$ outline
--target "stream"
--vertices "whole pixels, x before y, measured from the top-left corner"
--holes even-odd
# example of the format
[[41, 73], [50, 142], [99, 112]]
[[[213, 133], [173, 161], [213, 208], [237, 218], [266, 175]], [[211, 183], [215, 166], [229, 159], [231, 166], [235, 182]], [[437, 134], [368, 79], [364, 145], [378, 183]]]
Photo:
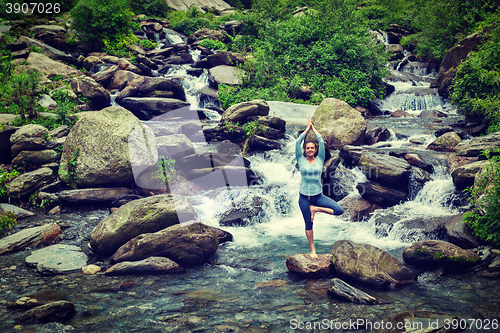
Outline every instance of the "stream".
[[[284, 149], [249, 155], [251, 168], [263, 175], [263, 184], [234, 190], [232, 194], [258, 196], [264, 204], [261, 214], [249, 220], [246, 226], [220, 227], [234, 235], [234, 240], [220, 245], [216, 254], [204, 265], [185, 269], [182, 273], [166, 275], [144, 275], [106, 276], [102, 271], [93, 276], [80, 273], [45, 277], [23, 263], [33, 249], [27, 249], [3, 256], [0, 262], [0, 332], [279, 332], [336, 330], [344, 323], [361, 320], [381, 323], [399, 313], [419, 311], [432, 311], [465, 319], [500, 320], [500, 289], [496, 280], [480, 277], [468, 272], [439, 275], [432, 272], [422, 273], [414, 284], [396, 289], [378, 289], [352, 284], [381, 301], [376, 305], [360, 305], [346, 302], [327, 296], [330, 278], [308, 279], [290, 273], [284, 264], [287, 256], [298, 253], [307, 253], [309, 249], [304, 233], [304, 224], [297, 204], [300, 174], [295, 167], [295, 139], [298, 130], [314, 112], [314, 106], [269, 101], [270, 115], [282, 117], [288, 123]], [[414, 242], [429, 237], [413, 230], [410, 234], [398, 221], [389, 233], [381, 233], [375, 222], [388, 214], [398, 214], [402, 221], [409, 218], [454, 215], [466, 208], [449, 204], [455, 195], [453, 181], [444, 168], [437, 165], [430, 181], [409, 201], [388, 209], [378, 209], [368, 221], [349, 223], [346, 217], [318, 214], [314, 223], [317, 254], [330, 253], [335, 241], [345, 239], [376, 246], [402, 260], [402, 251]], [[409, 62], [393, 75], [394, 92], [377, 105], [384, 110], [403, 109], [417, 116], [423, 110], [438, 110], [446, 113], [439, 126], [452, 124], [461, 119], [447, 100], [441, 99], [429, 85], [432, 74], [424, 76], [419, 63]], [[91, 229], [110, 213], [107, 208], [97, 206], [79, 210], [73, 209], [56, 216], [39, 215], [22, 220], [13, 231], [50, 222], [62, 224], [61, 243], [81, 246], [89, 256], [89, 262], [105, 267], [109, 266], [108, 260], [92, 254], [88, 246]], [[436, 119], [378, 116], [366, 120], [389, 129], [392, 135], [379, 149], [399, 148], [424, 149], [435, 137], [431, 127]], [[16, 320], [23, 311], [7, 309], [5, 304], [31, 294], [44, 301], [66, 300], [75, 304], [77, 313], [69, 322], [28, 325], [16, 328]], [[227, 190], [214, 189], [187, 197], [199, 221], [219, 228], [218, 216], [230, 207]], [[167, 77], [184, 77], [183, 83], [193, 108], [203, 109], [208, 117], [202, 124], [216, 123], [220, 118], [216, 112], [203, 108], [195, 93], [206, 84], [206, 73], [198, 78], [187, 76], [184, 67], [173, 66]], [[354, 184], [367, 181], [361, 169], [352, 169], [353, 186], [350, 195], [359, 196]], [[216, 143], [196, 142], [195, 147], [198, 152], [216, 151]], [[324, 325], [308, 330], [302, 323], [320, 322]], [[374, 330], [365, 325], [351, 330], [370, 332]], [[163, 125], [154, 119], [149, 124], [156, 128]], [[413, 138], [420, 138], [422, 143], [412, 143]], [[473, 328], [466, 331], [485, 331]], [[171, 129], [173, 124], [163, 123]]]

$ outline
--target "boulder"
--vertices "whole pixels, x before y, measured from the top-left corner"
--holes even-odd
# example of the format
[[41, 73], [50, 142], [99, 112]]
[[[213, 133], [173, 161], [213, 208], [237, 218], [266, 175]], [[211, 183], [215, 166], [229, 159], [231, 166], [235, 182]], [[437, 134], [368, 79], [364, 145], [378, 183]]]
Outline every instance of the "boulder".
[[473, 235], [470, 229], [464, 224], [463, 217], [463, 213], [461, 213], [451, 217], [445, 224], [444, 226], [446, 233], [446, 240], [451, 243], [465, 249], [475, 248], [481, 245], [481, 241], [477, 237]]
[[53, 178], [53, 171], [49, 168], [46, 167], [22, 174], [14, 179], [9, 183], [9, 187], [7, 193], [10, 198], [17, 199], [21, 199], [26, 197], [30, 195], [42, 187], [52, 182]]
[[86, 266], [88, 258], [79, 247], [73, 245], [55, 244], [33, 252], [25, 259], [26, 265], [36, 267], [37, 271], [42, 274], [62, 274], [75, 272]]
[[[93, 79], [99, 84], [105, 87], [109, 87], [109, 83], [116, 75], [116, 74], [119, 70], [118, 66], [114, 65], [108, 68], [97, 73], [93, 75], [92, 76]], [[130, 73], [134, 75], [136, 75], [135, 73], [129, 72]]]
[[115, 212], [104, 219], [92, 230], [90, 238], [90, 244], [93, 250], [97, 253], [105, 255], [113, 254], [118, 248], [133, 238], [144, 233], [153, 233], [173, 225], [194, 219], [194, 211], [185, 198], [168, 194], [163, 194], [132, 201], [119, 207]]
[[194, 68], [207, 68], [207, 69], [223, 65], [230, 66], [235, 66], [243, 63], [245, 59], [241, 55], [226, 51], [219, 51], [219, 52], [207, 56], [205, 59], [201, 60], [194, 64]]
[[368, 220], [373, 212], [377, 209], [383, 208], [382, 207], [374, 203], [362, 198], [351, 196], [347, 196], [338, 203], [344, 208], [345, 213], [343, 214], [349, 216], [351, 221], [356, 222], [366, 220]]
[[433, 173], [434, 169], [433, 164], [432, 164], [423, 157], [421, 156], [417, 153], [408, 153], [404, 155], [404, 159], [411, 165], [417, 167], [430, 173]]
[[70, 131], [70, 129], [68, 126], [64, 125], [61, 125], [56, 128], [50, 131], [49, 130], [48, 136], [53, 140], [64, 137], [68, 135]]
[[206, 39], [210, 39], [216, 41], [220, 41], [226, 43], [231, 43], [231, 39], [226, 33], [224, 30], [217, 30], [206, 28], [202, 28], [189, 35], [187, 40], [188, 44], [190, 44]]
[[47, 77], [54, 75], [64, 75], [65, 77], [76, 76], [83, 76], [84, 74], [80, 71], [72, 67], [57, 61], [55, 61], [43, 54], [35, 52], [31, 52], [27, 60], [28, 64], [29, 64], [26, 68], [34, 69], [35, 70], [42, 74], [41, 79], [42, 83], [43, 82], [47, 81]]
[[[12, 157], [11, 149], [12, 145], [10, 141], [10, 137], [20, 128], [3, 124], [0, 128], [0, 164], [10, 164]], [[2, 118], [3, 114], [0, 114], [0, 123], [4, 123], [4, 120]], [[11, 115], [15, 117], [19, 115], [17, 115]]]
[[99, 57], [93, 55], [86, 57], [83, 61], [83, 67], [88, 71], [93, 67], [99, 64], [101, 64], [103, 63], [101, 59]]
[[359, 162], [363, 169], [363, 172], [368, 179], [384, 185], [385, 186], [399, 190], [406, 190], [408, 187], [408, 180], [411, 170], [411, 165], [403, 159], [384, 154], [379, 154], [367, 151], [362, 153]]
[[189, 155], [196, 154], [192, 143], [185, 134], [174, 134], [172, 135], [156, 137], [157, 142], [158, 154], [160, 156], [166, 157], [170, 157], [177, 160]]
[[220, 65], [209, 69], [209, 73], [213, 78], [216, 83], [220, 85], [222, 84], [229, 85], [240, 85], [242, 82], [241, 78], [245, 75], [244, 71], [238, 68], [224, 65]]
[[266, 101], [262, 100], [251, 100], [253, 101], [238, 103], [233, 105], [228, 108], [222, 115], [222, 122], [226, 121], [237, 122], [245, 122], [248, 117], [257, 116], [268, 116], [270, 108]]
[[264, 204], [260, 197], [254, 196], [249, 196], [242, 200], [236, 207], [232, 207], [228, 210], [223, 213], [220, 217], [219, 224], [223, 226], [246, 226], [249, 220], [252, 220], [252, 218], [259, 215], [259, 213], [262, 211]]
[[51, 244], [60, 233], [61, 235], [61, 230], [59, 226], [54, 223], [48, 224], [36, 227], [24, 229], [14, 234], [5, 237], [0, 240], [0, 254], [15, 251], [23, 248], [26, 246], [35, 247], [42, 242], [46, 244]]
[[61, 202], [72, 203], [76, 204], [77, 203], [105, 202], [109, 203], [121, 197], [134, 193], [131, 189], [123, 187], [116, 188], [91, 188], [87, 189], [65, 190], [58, 193], [58, 198]]
[[383, 185], [373, 182], [368, 183], [357, 183], [356, 188], [360, 194], [363, 198], [380, 206], [384, 208], [396, 205], [404, 201], [408, 200], [408, 193], [406, 192], [382, 186]]
[[[30, 38], [26, 36], [20, 36], [17, 41], [20, 43], [25, 43], [28, 48], [32, 46], [40, 48], [43, 55], [57, 61], [60, 61], [72, 64], [76, 64], [77, 59], [71, 55], [56, 49], [46, 44], [35, 39]], [[37, 52], [31, 52], [30, 55], [34, 53]]]
[[330, 287], [326, 292], [331, 296], [335, 296], [340, 298], [345, 299], [353, 303], [364, 304], [378, 304], [378, 300], [371, 296], [358, 289], [351, 286], [340, 279], [334, 277], [330, 282]]
[[12, 161], [12, 165], [24, 165], [22, 164], [40, 166], [46, 164], [59, 161], [59, 154], [55, 151], [51, 149], [44, 149], [46, 150], [30, 151], [21, 151]]
[[423, 240], [415, 243], [403, 251], [403, 260], [408, 264], [413, 266], [436, 267], [444, 267], [450, 269], [461, 269], [468, 268], [477, 264], [480, 259], [477, 254], [469, 250], [463, 249], [453, 244], [444, 241], [434, 240]]
[[129, 184], [134, 178], [133, 168], [145, 167], [155, 165], [157, 161], [157, 155], [156, 142], [152, 130], [146, 126], [129, 111], [119, 106], [112, 106], [97, 112], [91, 112], [79, 119], [66, 139], [60, 163], [59, 176], [65, 183], [73, 183], [80, 187], [98, 187], [106, 185], [114, 185]]
[[286, 260], [286, 266], [290, 272], [292, 272], [309, 277], [319, 278], [322, 277], [326, 277], [332, 274], [333, 270], [332, 257], [330, 254], [324, 254], [318, 255], [319, 259], [314, 259], [310, 257], [310, 254], [293, 254], [295, 255], [288, 256]]
[[475, 51], [480, 44], [487, 39], [487, 31], [481, 30], [466, 37], [460, 41], [455, 46], [448, 50], [440, 64], [438, 74], [431, 86], [433, 88], [437, 88], [440, 96], [449, 97], [449, 89], [456, 74], [458, 67], [466, 58], [470, 51]]
[[447, 117], [446, 113], [434, 110], [424, 110], [417, 116], [420, 118], [436, 118]]
[[447, 132], [434, 140], [433, 142], [428, 145], [426, 149], [437, 151], [451, 152], [455, 150], [455, 146], [462, 141], [458, 134], [454, 132]]
[[73, 90], [89, 100], [92, 105], [98, 109], [101, 109], [110, 106], [111, 100], [110, 93], [92, 78], [87, 76], [83, 76], [79, 77], [75, 77], [71, 79], [71, 86]]
[[0, 203], [0, 214], [4, 214], [9, 212], [13, 213], [16, 217], [17, 219], [21, 219], [27, 217], [35, 215], [35, 214], [29, 211], [7, 203]]
[[312, 119], [315, 127], [322, 136], [325, 143], [326, 149], [340, 149], [347, 145], [358, 145], [363, 144], [366, 127], [366, 121], [359, 112], [351, 107], [346, 103], [337, 99], [332, 98], [328, 98], [323, 100], [314, 113]]
[[61, 300], [38, 306], [22, 314], [18, 321], [25, 323], [48, 322], [58, 322], [65, 321], [73, 317], [76, 312], [75, 307], [73, 303], [67, 301]]
[[134, 113], [138, 117], [141, 119], [146, 119], [153, 115], [160, 115], [167, 112], [180, 109], [189, 106], [190, 104], [181, 100], [176, 99], [172, 98], [166, 98], [146, 97], [142, 98], [136, 97], [128, 97], [121, 100], [121, 105]]
[[[117, 103], [121, 104], [123, 100], [128, 97], [157, 97], [177, 99], [177, 100], [186, 101], [185, 93], [183, 87], [177, 82], [161, 77], [154, 78], [139, 76], [128, 83], [128, 84], [120, 93], [116, 98]], [[158, 92], [162, 92], [160, 97]]]
[[476, 174], [482, 170], [488, 163], [487, 161], [479, 161], [471, 163], [459, 167], [452, 171], [452, 176], [454, 185], [457, 189], [462, 190], [468, 187], [473, 186]]
[[173, 261], [167, 258], [163, 257], [150, 257], [143, 260], [130, 262], [130, 261], [121, 262], [114, 265], [106, 270], [105, 274], [110, 275], [129, 274], [166, 273], [175, 273], [183, 271], [183, 269], [180, 265]]
[[455, 151], [457, 155], [462, 156], [473, 157], [478, 156], [485, 150], [491, 149], [494, 156], [493, 150], [500, 149], [500, 132], [496, 132], [487, 135], [475, 138], [469, 141], [464, 142], [460, 144], [455, 147]]
[[121, 91], [122, 90], [126, 87], [133, 81], [139, 77], [139, 75], [129, 71], [123, 70], [119, 70], [113, 73], [115, 74], [109, 79], [108, 89], [116, 89]]
[[10, 143], [14, 145], [14, 144], [18, 144], [26, 141], [32, 138], [43, 138], [47, 135], [49, 131], [44, 127], [40, 125], [36, 124], [29, 124], [21, 127], [12, 134], [10, 138]]
[[111, 258], [113, 262], [119, 262], [132, 260], [141, 260], [153, 256], [157, 256], [169, 258], [183, 267], [185, 267], [202, 264], [216, 252], [219, 244], [217, 235], [207, 226], [201, 223], [193, 221], [194, 222], [186, 226], [176, 225], [169, 227], [154, 233], [150, 233], [142, 234], [134, 238], [119, 248]]
[[285, 146], [281, 142], [261, 136], [257, 135], [253, 135], [249, 140], [249, 144], [250, 150], [255, 151], [264, 151], [277, 149], [278, 150], [283, 148]]
[[336, 272], [339, 275], [357, 282], [375, 287], [391, 287], [413, 283], [416, 279], [416, 274], [410, 269], [393, 256], [382, 250], [374, 246], [367, 244], [357, 244], [347, 240], [341, 240], [334, 243], [332, 250], [332, 260]]
[[364, 139], [364, 144], [368, 145], [372, 145], [378, 142], [385, 141], [389, 139], [391, 135], [388, 129], [371, 123], [368, 123], [367, 125], [365, 134]]
[[390, 116], [393, 117], [398, 117], [396, 118], [403, 117], [414, 117], [414, 115], [405, 111], [401, 110], [397, 110], [393, 112], [392, 112]]

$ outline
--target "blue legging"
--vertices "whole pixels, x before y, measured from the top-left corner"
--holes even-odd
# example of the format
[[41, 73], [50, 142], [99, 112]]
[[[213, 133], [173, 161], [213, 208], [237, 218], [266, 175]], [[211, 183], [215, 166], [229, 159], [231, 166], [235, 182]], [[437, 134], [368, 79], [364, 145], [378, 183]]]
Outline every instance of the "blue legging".
[[343, 214], [344, 210], [337, 202], [321, 193], [317, 195], [311, 196], [306, 196], [299, 193], [299, 206], [303, 216], [305, 223], [305, 230], [312, 230], [313, 223], [311, 221], [311, 214], [310, 207], [311, 205], [321, 207], [327, 208], [331, 208], [335, 215], [339, 215]]

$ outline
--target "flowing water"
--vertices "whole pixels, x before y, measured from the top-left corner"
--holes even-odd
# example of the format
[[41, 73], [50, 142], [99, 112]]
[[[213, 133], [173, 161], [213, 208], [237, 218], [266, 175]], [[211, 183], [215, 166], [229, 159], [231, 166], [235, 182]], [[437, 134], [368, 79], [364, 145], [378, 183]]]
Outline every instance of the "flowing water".
[[[270, 101], [272, 115], [283, 117], [289, 124], [284, 150], [249, 155], [252, 169], [263, 175], [263, 184], [248, 188], [235, 188], [230, 199], [227, 191], [215, 189], [187, 197], [195, 209], [197, 219], [209, 225], [219, 227], [218, 216], [231, 206], [231, 199], [258, 196], [264, 204], [261, 213], [242, 227], [221, 227], [234, 235], [234, 241], [222, 244], [208, 263], [173, 275], [106, 276], [101, 273], [89, 276], [77, 273], [60, 276], [42, 276], [24, 265], [24, 259], [32, 250], [28, 249], [2, 257], [0, 264], [0, 306], [26, 295], [33, 295], [45, 301], [63, 299], [75, 303], [77, 315], [68, 322], [27, 325], [15, 328], [16, 320], [22, 311], [0, 307], [0, 331], [51, 332], [278, 332], [335, 330], [344, 324], [364, 320], [380, 324], [398, 313], [423, 310], [443, 313], [465, 319], [500, 319], [500, 294], [497, 281], [476, 276], [472, 273], [451, 273], [442, 275], [429, 272], [422, 274], [414, 284], [401, 288], [384, 290], [353, 284], [381, 301], [376, 305], [357, 305], [329, 297], [326, 292], [331, 279], [308, 279], [289, 273], [285, 265], [286, 256], [298, 253], [307, 253], [309, 249], [304, 232], [304, 223], [297, 205], [300, 175], [295, 166], [294, 145], [298, 124], [305, 125], [305, 119], [313, 114], [315, 107]], [[406, 219], [419, 217], [450, 216], [462, 209], [449, 204], [455, 194], [451, 178], [442, 165], [437, 164], [432, 179], [409, 201], [388, 209], [379, 210], [367, 221], [351, 223], [344, 217], [317, 214], [314, 224], [317, 253], [330, 253], [334, 241], [345, 239], [374, 245], [401, 259], [402, 251], [414, 241], [430, 237], [417, 231], [408, 232], [402, 224]], [[93, 227], [109, 213], [105, 208], [66, 212], [56, 217], [39, 216], [24, 220], [16, 229], [55, 221], [64, 225], [62, 243], [80, 245], [89, 255], [92, 262], [105, 267], [109, 262], [92, 254], [88, 247], [89, 235]], [[379, 117], [368, 120], [386, 127], [394, 134], [385, 147], [423, 149], [434, 137], [428, 119]], [[459, 118], [436, 93], [426, 103], [418, 102], [412, 112], [439, 105], [449, 114], [442, 124], [452, 123]], [[183, 74], [186, 91], [196, 91], [207, 82], [187, 75], [184, 68], [175, 67], [166, 76], [178, 77]], [[377, 222], [386, 216], [398, 217], [399, 221], [387, 232], [381, 232]], [[354, 183], [367, 181], [361, 169], [352, 169], [350, 174], [354, 182], [350, 195], [359, 196]], [[389, 109], [402, 108], [398, 98], [381, 102]], [[373, 331], [367, 326], [349, 326], [361, 332]], [[409, 141], [413, 137], [424, 137], [423, 143], [416, 145]], [[206, 143], [197, 145], [198, 150], [217, 149]], [[199, 100], [190, 96], [193, 106], [199, 108]], [[405, 137], [398, 139], [396, 133], [407, 133]], [[208, 122], [217, 122], [215, 115]], [[411, 98], [405, 87], [405, 96]]]

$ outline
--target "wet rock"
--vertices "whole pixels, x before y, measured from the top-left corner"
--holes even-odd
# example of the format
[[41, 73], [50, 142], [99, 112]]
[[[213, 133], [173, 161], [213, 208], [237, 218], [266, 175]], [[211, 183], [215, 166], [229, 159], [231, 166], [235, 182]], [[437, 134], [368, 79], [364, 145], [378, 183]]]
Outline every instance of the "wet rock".
[[19, 317], [19, 322], [26, 323], [31, 323], [39, 321], [42, 322], [60, 321], [64, 321], [69, 319], [74, 316], [76, 312], [74, 304], [70, 302], [66, 301], [58, 301], [39, 306], [32, 309], [22, 314], [20, 318]]
[[252, 221], [252, 218], [258, 216], [261, 212], [263, 208], [264, 204], [260, 198], [256, 196], [248, 197], [243, 200], [239, 202], [237, 206], [231, 208], [222, 214], [218, 223], [223, 226], [244, 226], [248, 225], [248, 221]]
[[[190, 105], [189, 103], [173, 98], [146, 97], [142, 98], [136, 97], [128, 97], [121, 100], [121, 105], [133, 112], [137, 116], [142, 119], [149, 118], [150, 115], [160, 115], [166, 113], [170, 111], [177, 110]], [[143, 117], [143, 114], [148, 115]]]
[[427, 149], [436, 151], [440, 151], [451, 152], [455, 150], [455, 146], [462, 141], [458, 134], [454, 132], [447, 132], [439, 137], [427, 146]]
[[27, 173], [22, 174], [11, 181], [8, 188], [7, 193], [9, 197], [17, 199], [21, 199], [30, 195], [36, 191], [40, 188], [52, 182], [53, 178], [53, 171], [49, 168], [44, 167]]
[[281, 117], [263, 116], [253, 116], [248, 119], [248, 120], [252, 121], [256, 121], [260, 124], [264, 125], [277, 130], [283, 133], [286, 131], [286, 121], [280, 118]]
[[474, 183], [476, 174], [480, 172], [488, 163], [487, 161], [478, 161], [476, 162], [470, 163], [459, 167], [452, 171], [451, 175], [452, 175], [454, 185], [457, 189], [462, 190], [475, 184]]
[[264, 288], [278, 288], [286, 285], [290, 283], [289, 282], [285, 280], [281, 279], [275, 279], [271, 281], [258, 282], [254, 284], [254, 287], [257, 288], [261, 289]]
[[358, 191], [363, 198], [380, 206], [384, 208], [396, 205], [404, 201], [408, 200], [408, 193], [403, 191], [398, 190], [389, 188], [382, 185], [374, 182], [368, 183], [360, 183], [355, 186]]
[[59, 244], [55, 244], [39, 250], [33, 251], [31, 255], [26, 258], [25, 261], [28, 266], [36, 267], [37, 271], [42, 274], [62, 274], [75, 272], [86, 266], [88, 258], [79, 247], [71, 245]]
[[333, 271], [332, 256], [329, 254], [324, 254], [318, 255], [319, 259], [314, 259], [310, 257], [310, 254], [295, 254], [287, 257], [286, 261], [286, 265], [289, 271], [310, 277], [314, 277], [316, 278], [329, 276]]
[[255, 151], [255, 150], [260, 151], [264, 151], [277, 149], [278, 150], [283, 148], [284, 144], [276, 140], [269, 139], [258, 135], [254, 135], [250, 140], [249, 142], [250, 150]]
[[[157, 97], [176, 99], [184, 102], [186, 99], [185, 93], [183, 88], [179, 83], [162, 77], [153, 78], [147, 77], [139, 76], [128, 83], [128, 84], [120, 93], [116, 98], [116, 103], [122, 104], [123, 100], [128, 97]], [[163, 92], [161, 96], [158, 95], [158, 92]]]
[[92, 265], [88, 265], [82, 268], [82, 273], [84, 274], [91, 275], [95, 274], [100, 271], [101, 271], [101, 267], [97, 266], [98, 265], [90, 264]]
[[328, 98], [323, 100], [314, 113], [312, 119], [318, 132], [321, 134], [325, 143], [326, 149], [340, 149], [347, 145], [358, 145], [363, 144], [366, 127], [366, 122], [362, 115], [356, 110], [351, 107], [346, 103], [337, 99], [332, 98]]
[[[93, 79], [99, 84], [105, 87], [109, 87], [109, 82], [114, 78], [116, 74], [119, 70], [118, 66], [114, 65], [108, 68], [97, 73], [93, 75], [92, 76]], [[128, 72], [132, 74], [134, 73], [130, 72]]]
[[121, 246], [133, 238], [141, 234], [155, 232], [176, 224], [194, 219], [194, 211], [185, 198], [168, 194], [163, 194], [132, 201], [120, 207], [112, 214], [101, 221], [92, 231], [90, 243], [93, 250], [97, 253], [105, 255], [109, 255], [113, 253]]
[[[156, 144], [153, 132], [129, 111], [119, 106], [113, 106], [96, 112], [91, 112], [78, 120], [66, 140], [60, 163], [59, 176], [66, 183], [74, 183], [78, 186], [85, 187], [115, 186], [128, 183], [134, 179], [133, 167], [140, 168], [156, 164], [157, 158]], [[68, 163], [76, 156], [73, 177], [68, 167]], [[146, 134], [148, 142], [144, 142]]]
[[46, 225], [30, 228], [24, 229], [14, 234], [5, 237], [0, 240], [0, 254], [15, 251], [23, 248], [27, 246], [34, 247], [38, 245], [42, 242], [48, 244], [52, 244], [57, 235], [61, 234], [61, 230], [59, 226], [55, 223], [46, 224]]
[[233, 235], [230, 233], [226, 231], [219, 228], [214, 227], [210, 227], [212, 230], [217, 236], [220, 244], [227, 242], [232, 242], [233, 240]]
[[249, 168], [240, 165], [236, 166], [228, 165], [226, 166], [195, 169], [190, 170], [186, 175], [187, 178], [203, 189], [210, 189], [228, 186], [249, 186], [256, 185], [261, 183], [261, 176]]
[[139, 77], [139, 75], [129, 71], [123, 70], [119, 70], [114, 73], [113, 77], [109, 79], [108, 89], [116, 89], [121, 91], [122, 90], [126, 87], [133, 81]]
[[268, 116], [270, 108], [266, 101], [262, 100], [251, 100], [253, 101], [238, 103], [233, 105], [228, 108], [222, 115], [222, 122], [226, 121], [239, 122], [245, 122], [249, 117], [256, 116]]
[[369, 220], [371, 214], [377, 209], [383, 208], [378, 205], [365, 199], [351, 196], [348, 196], [340, 201], [339, 203], [344, 209], [346, 215], [350, 216], [350, 221], [356, 222], [365, 220]]
[[348, 300], [353, 303], [364, 304], [378, 304], [378, 300], [371, 296], [358, 289], [351, 286], [340, 279], [336, 278], [333, 278], [330, 283], [330, 287], [326, 292], [331, 296], [335, 296], [344, 299]]
[[119, 198], [134, 193], [131, 189], [123, 187], [116, 188], [92, 188], [86, 189], [66, 190], [59, 192], [58, 197], [60, 201], [70, 203], [80, 203], [101, 202], [105, 202], [109, 203]]
[[418, 241], [408, 248], [403, 251], [403, 258], [406, 263], [410, 265], [417, 266], [435, 267], [439, 266], [451, 269], [461, 269], [471, 267], [478, 263], [479, 257], [477, 254], [469, 250], [463, 249], [453, 244], [444, 241], [432, 240]]
[[222, 85], [220, 84], [231, 85], [241, 85], [241, 77], [243, 77], [245, 73], [244, 71], [238, 68], [224, 65], [220, 65], [209, 69], [209, 72], [217, 84]]
[[434, 110], [424, 110], [417, 116], [420, 118], [434, 118], [447, 117], [446, 113]]
[[403, 159], [384, 154], [378, 154], [370, 152], [364, 152], [361, 156], [359, 163], [363, 168], [364, 173], [368, 179], [392, 188], [399, 190], [408, 188], [408, 180], [411, 170], [410, 164]]
[[193, 223], [186, 226], [174, 225], [154, 233], [148, 233], [142, 234], [134, 238], [119, 248], [111, 258], [113, 262], [119, 262], [133, 260], [141, 260], [153, 256], [165, 257], [170, 259], [184, 267], [202, 264], [211, 256], [215, 253], [219, 245], [217, 235], [207, 226], [201, 223], [193, 221]]
[[16, 217], [17, 219], [21, 219], [27, 217], [35, 215], [35, 214], [29, 211], [10, 204], [4, 203], [0, 203], [0, 214], [4, 214], [8, 212], [9, 212], [13, 213]]
[[390, 287], [408, 284], [416, 281], [416, 274], [397, 259], [386, 252], [374, 246], [367, 244], [357, 244], [346, 240], [337, 241], [333, 246], [332, 251], [332, 260], [335, 270], [339, 275], [360, 283], [376, 287]]
[[23, 164], [40, 166], [46, 164], [59, 161], [59, 156], [57, 152], [51, 149], [44, 149], [46, 150], [30, 151], [22, 151], [12, 160], [12, 164], [17, 165], [21, 165]]
[[186, 135], [182, 134], [172, 134], [174, 135], [162, 136], [156, 138], [157, 141], [158, 155], [164, 157], [170, 157], [177, 160], [186, 156], [193, 155], [195, 151], [192, 143]]
[[101, 59], [99, 57], [95, 56], [87, 56], [83, 61], [83, 66], [87, 71], [89, 70], [96, 65], [101, 64], [103, 63]]
[[410, 165], [418, 167], [430, 173], [433, 173], [434, 169], [433, 164], [425, 160], [425, 158], [420, 156], [420, 155], [412, 153], [404, 154], [404, 158]]
[[451, 243], [465, 249], [469, 249], [478, 247], [481, 243], [477, 237], [473, 235], [469, 228], [464, 224], [463, 218], [463, 214], [461, 213], [451, 217], [445, 224], [444, 227], [446, 231], [446, 240]]
[[368, 145], [372, 145], [378, 142], [385, 141], [387, 141], [390, 137], [390, 133], [388, 129], [371, 123], [367, 123], [367, 126], [364, 139], [364, 144]]
[[170, 259], [163, 257], [150, 257], [144, 260], [129, 262], [131, 261], [126, 261], [118, 263], [114, 265], [106, 270], [105, 274], [109, 275], [130, 274], [160, 273], [175, 273], [183, 271], [183, 268], [175, 262]]
[[125, 195], [118, 198], [114, 200], [111, 204], [112, 207], [119, 207], [127, 203], [136, 200], [141, 199], [144, 197], [135, 194], [131, 194], [129, 195]]
[[491, 134], [480, 137], [475, 138], [469, 141], [464, 142], [461, 144], [455, 147], [456, 154], [460, 156], [465, 156], [469, 157], [478, 156], [485, 150], [491, 149], [492, 151], [500, 148], [500, 132], [496, 132]]

